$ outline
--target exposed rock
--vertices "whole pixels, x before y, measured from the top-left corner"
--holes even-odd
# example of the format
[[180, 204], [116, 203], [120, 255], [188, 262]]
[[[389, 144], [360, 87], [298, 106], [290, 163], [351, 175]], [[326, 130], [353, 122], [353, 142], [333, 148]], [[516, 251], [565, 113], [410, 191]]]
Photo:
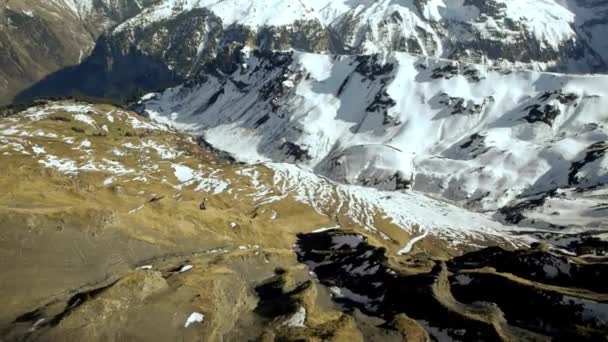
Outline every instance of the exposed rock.
[[[370, 246], [367, 239], [360, 235], [333, 230], [299, 236], [297, 252], [299, 260], [307, 264], [323, 284], [333, 289], [334, 299], [344, 305], [356, 307], [371, 315], [382, 317], [396, 324], [406, 316], [416, 320], [432, 338], [516, 340], [524, 339], [545, 340], [566, 335], [572, 338], [595, 339], [605, 334], [608, 328], [602, 317], [605, 313], [603, 286], [594, 281], [591, 275], [604, 273], [606, 265], [602, 263], [586, 264], [546, 252], [531, 250], [508, 251], [496, 248], [486, 249], [455, 258], [445, 265], [439, 262], [430, 270], [419, 270], [413, 275], [408, 275], [389, 265], [384, 249]], [[535, 308], [529, 308], [530, 300], [535, 303]], [[546, 284], [560, 285], [550, 289]], [[416, 338], [425, 339], [423, 333]], [[519, 278], [513, 277], [513, 271]]]
[[54, 72], [78, 64], [87, 58], [93, 49], [97, 38], [106, 30], [138, 14], [146, 7], [159, 2], [161, 0], [99, 0], [81, 3], [73, 0], [30, 0], [26, 1], [6, 1], [0, 5], [0, 48], [3, 52], [0, 56], [0, 106], [12, 101], [15, 95]]

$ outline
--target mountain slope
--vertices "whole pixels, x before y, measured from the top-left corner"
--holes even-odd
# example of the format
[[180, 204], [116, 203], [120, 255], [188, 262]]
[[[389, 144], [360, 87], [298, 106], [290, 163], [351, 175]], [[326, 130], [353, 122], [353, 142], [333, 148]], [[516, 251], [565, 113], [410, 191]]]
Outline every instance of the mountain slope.
[[[358, 184], [391, 190], [412, 189], [444, 198], [474, 210], [495, 212], [497, 217], [513, 223], [542, 228], [589, 228], [606, 229], [606, 204], [608, 168], [606, 152], [608, 103], [605, 91], [608, 81], [606, 76], [578, 76], [495, 69], [485, 66], [429, 59], [399, 53], [354, 57], [338, 57], [301, 53], [256, 53], [232, 74], [209, 73], [178, 87], [144, 97], [140, 110], [154, 119], [203, 136], [209, 143], [244, 160], [268, 160], [292, 162], [342, 183]], [[552, 205], [572, 208], [565, 217], [553, 215]]]
[[[0, 118], [0, 230], [0, 291], [6, 299], [0, 317], [0, 337], [4, 340], [124, 340], [142, 341], [171, 340], [236, 340], [427, 341], [433, 339], [542, 340], [558, 336], [595, 339], [605, 335], [606, 285], [596, 280], [606, 274], [606, 263], [600, 258], [575, 258], [541, 243], [526, 249], [525, 239], [511, 235], [513, 227], [503, 226], [485, 217], [412, 191], [400, 193], [336, 184], [291, 165], [273, 163], [248, 165], [219, 157], [190, 137], [115, 106], [69, 101], [40, 103]], [[517, 301], [502, 295], [507, 292], [527, 300]], [[531, 310], [528, 301], [537, 303]]]
[[[253, 206], [244, 212], [264, 211], [281, 217], [280, 203], [294, 201], [307, 208], [312, 217], [322, 215], [325, 225], [353, 226], [375, 233], [379, 238], [394, 242], [394, 253], [400, 252], [409, 238], [424, 232], [429, 248], [435, 240], [437, 251], [466, 248], [468, 243], [500, 243], [506, 246], [521, 244], [520, 239], [507, 236], [508, 228], [481, 215], [415, 193], [390, 195], [373, 189], [339, 185], [288, 164], [272, 163], [248, 166], [227, 164], [228, 172], [209, 164], [196, 166], [197, 154], [185, 159], [180, 157], [191, 155], [182, 151], [184, 142], [165, 141], [165, 135], [172, 139], [176, 133], [163, 127], [145, 122], [133, 114], [108, 106], [97, 106], [59, 102], [30, 108], [17, 114], [24, 118], [20, 121], [5, 120], [0, 127], [3, 156], [8, 165], [19, 165], [25, 161], [40, 168], [45, 167], [67, 177], [81, 177], [97, 179], [100, 189], [118, 186], [123, 183], [138, 184], [142, 187], [155, 184], [165, 187], [165, 191], [175, 192], [187, 187], [191, 190], [209, 196], [214, 195]], [[197, 149], [196, 143], [185, 136], [189, 148]], [[78, 144], [75, 135], [83, 139]], [[389, 232], [395, 232], [396, 236], [391, 238]], [[412, 251], [413, 242], [407, 251]], [[137, 152], [145, 153], [138, 157]]]
[[24, 1], [2, 0], [0, 4], [0, 73], [0, 104], [10, 103], [15, 95], [51, 73], [72, 65], [78, 64], [86, 58], [93, 49], [96, 40], [102, 32], [139, 13], [143, 7], [159, 2], [156, 0], [90, 0], [86, 1], [66, 0], [32, 0]]
[[[579, 72], [605, 70], [607, 56], [604, 44], [597, 37], [606, 32], [606, 22], [600, 14], [606, 12], [606, 4], [600, 1], [591, 2], [573, 1], [509, 1], [497, 0], [480, 2], [476, 1], [428, 1], [416, 0], [394, 1], [314, 1], [305, 3], [298, 0], [283, 1], [267, 0], [254, 2], [229, 0], [218, 1], [196, 0], [166, 1], [143, 12], [117, 29], [118, 34], [126, 30], [135, 30], [168, 20], [196, 9], [205, 9], [218, 16], [225, 31], [246, 29], [253, 38], [257, 35], [257, 46], [264, 47], [261, 43], [281, 39], [285, 30], [301, 37], [287, 46], [283, 43], [274, 48], [302, 48], [301, 40], [312, 42], [331, 38], [332, 45], [308, 44], [307, 52], [316, 52], [320, 48], [326, 51], [355, 54], [388, 51], [401, 51], [439, 57], [507, 66], [518, 65], [534, 68], [567, 70]], [[318, 34], [310, 36], [310, 26], [317, 27]], [[245, 43], [234, 36], [227, 36], [229, 40], [236, 39], [240, 43]], [[275, 34], [268, 36], [268, 27]]]
[[40, 96], [86, 95], [123, 101], [149, 92], [131, 107], [148, 118], [121, 107], [70, 100], [41, 100], [0, 110], [0, 292], [6, 300], [0, 313], [0, 340], [74, 340], [381, 341], [496, 341], [605, 340], [608, 330], [608, 287], [601, 281], [608, 272], [608, 76], [579, 74], [606, 71], [607, 0], [335, 0], [59, 0], [18, 2], [6, 0], [0, 4], [0, 78], [9, 96], [54, 70], [60, 69], [17, 95], [17, 102]]
[[135, 96], [182, 83], [202, 71], [210, 61], [220, 66], [243, 51], [254, 49], [270, 51], [295, 49], [304, 52], [354, 55], [396, 51], [505, 68], [547, 70], [574, 73], [605, 72], [608, 49], [601, 38], [608, 32], [604, 15], [608, 9], [608, 5], [602, 1], [528, 0], [513, 1], [493, 0], [488, 2], [466, 1], [381, 0], [377, 1], [314, 1], [310, 2], [265, 0], [256, 2], [231, 0], [214, 1], [202, 0], [165, 0], [142, 8], [141, 13], [119, 25], [100, 40], [91, 56], [78, 67], [61, 71], [21, 93], [16, 99], [23, 103], [40, 96], [87, 95], [125, 102]]

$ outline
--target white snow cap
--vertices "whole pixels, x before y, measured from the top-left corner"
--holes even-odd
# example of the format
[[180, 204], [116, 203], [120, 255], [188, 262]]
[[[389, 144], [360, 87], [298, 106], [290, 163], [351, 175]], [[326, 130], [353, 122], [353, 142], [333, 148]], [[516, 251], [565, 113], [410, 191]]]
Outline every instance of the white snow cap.
[[[348, 46], [360, 44], [364, 51], [370, 53], [386, 50], [396, 38], [392, 35], [398, 34], [416, 41], [423, 50], [424, 54], [442, 56], [450, 52], [442, 47], [449, 44], [451, 39], [466, 41], [472, 39], [469, 30], [473, 29], [486, 39], [516, 41], [522, 37], [518, 33], [510, 29], [509, 22], [519, 23], [544, 46], [556, 48], [566, 41], [575, 39], [576, 33], [572, 27], [576, 15], [584, 15], [580, 9], [575, 13], [559, 1], [542, 0], [486, 0], [489, 8], [496, 8], [501, 14], [489, 17], [473, 4], [465, 6], [463, 0], [435, 0], [423, 2], [419, 5], [413, 0], [356, 0], [255, 0], [165, 0], [154, 6], [145, 10], [137, 16], [119, 26], [116, 31], [121, 31], [131, 27], [144, 25], [173, 17], [183, 12], [205, 7], [221, 18], [225, 28], [236, 23], [255, 29], [267, 26], [290, 26], [302, 21], [311, 21], [325, 27], [332, 27], [337, 33], [344, 27], [349, 27], [343, 42]], [[425, 39], [431, 39], [436, 47], [436, 51], [426, 51]], [[427, 33], [422, 39], [419, 33], [420, 29]], [[400, 16], [401, 20], [395, 22], [394, 15]]]

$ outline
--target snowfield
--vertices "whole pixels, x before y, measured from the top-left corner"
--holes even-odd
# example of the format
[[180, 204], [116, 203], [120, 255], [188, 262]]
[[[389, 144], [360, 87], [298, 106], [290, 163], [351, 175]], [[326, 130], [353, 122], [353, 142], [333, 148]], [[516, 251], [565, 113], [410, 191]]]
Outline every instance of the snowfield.
[[[584, 226], [605, 229], [607, 210], [596, 210], [607, 202], [608, 162], [607, 156], [608, 76], [579, 76], [494, 68], [476, 64], [459, 63], [398, 53], [363, 56], [334, 56], [292, 52], [294, 53], [255, 54], [235, 73], [223, 76], [207, 75], [204, 82], [176, 87], [151, 96], [142, 105], [143, 111], [153, 119], [202, 136], [212, 145], [246, 161], [289, 162], [340, 183], [369, 186], [384, 190], [413, 190], [450, 201], [464, 208], [487, 213], [505, 222], [540, 228]], [[553, 202], [557, 206], [568, 204], [567, 217], [546, 213]], [[580, 194], [593, 189], [595, 196], [582, 198]]]

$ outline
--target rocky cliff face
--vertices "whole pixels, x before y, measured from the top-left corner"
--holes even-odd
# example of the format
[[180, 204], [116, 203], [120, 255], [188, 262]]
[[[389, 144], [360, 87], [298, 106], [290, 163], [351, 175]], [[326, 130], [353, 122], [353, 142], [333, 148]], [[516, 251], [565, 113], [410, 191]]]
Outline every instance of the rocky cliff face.
[[54, 10], [59, 9], [50, 3], [40, 2], [37, 7], [20, 1], [5, 2], [0, 7], [0, 63], [0, 103], [4, 104], [10, 101], [17, 92], [39, 80], [49, 73], [71, 64], [76, 64], [91, 51], [94, 44], [94, 39], [81, 25], [77, 14], [63, 9], [62, 14], [57, 17], [53, 16]]
[[43, 0], [22, 1], [2, 0], [0, 6], [0, 104], [5, 104], [11, 101], [16, 94], [55, 71], [77, 64], [86, 59], [93, 49], [97, 38], [102, 32], [139, 13], [144, 7], [159, 1], [157, 0], [90, 0], [86, 1], [64, 0]]
[[497, 0], [489, 1], [435, 1], [417, 0], [401, 2], [397, 4], [389, 1], [379, 1], [364, 5], [354, 5], [343, 15], [331, 22], [330, 27], [341, 37], [346, 49], [360, 53], [387, 50], [410, 52], [424, 55], [505, 67], [519, 67], [567, 72], [594, 72], [606, 70], [606, 56], [605, 44], [598, 42], [596, 38], [606, 32], [606, 22], [602, 14], [606, 9], [606, 2], [558, 1], [521, 1], [517, 2]]
[[139, 17], [120, 26], [110, 34], [100, 38], [91, 56], [77, 67], [63, 70], [55, 74], [19, 95], [18, 100], [23, 101], [39, 96], [84, 95], [103, 98], [109, 98], [124, 101], [151, 90], [157, 90], [176, 85], [199, 73], [210, 65], [227, 65], [240, 55], [240, 51], [258, 47], [266, 51], [283, 50], [294, 48], [313, 51], [326, 52], [330, 51], [330, 39], [329, 34], [318, 21], [305, 19], [294, 21], [293, 26], [268, 26], [258, 28], [246, 26], [237, 22], [229, 24], [209, 9], [196, 7], [189, 10], [181, 10], [162, 20], [142, 23]]
[[[144, 97], [139, 110], [157, 120], [203, 135], [209, 143], [247, 161], [271, 160], [294, 163], [342, 183], [362, 185], [387, 190], [412, 189], [439, 196], [471, 209], [495, 213], [496, 218], [526, 227], [551, 228], [581, 228], [590, 226], [605, 229], [607, 211], [602, 207], [607, 195], [606, 115], [608, 78], [604, 76], [577, 76], [528, 71], [514, 71], [402, 54], [333, 57], [319, 54], [254, 52], [244, 64], [235, 63], [233, 73], [207, 71], [180, 86]], [[565, 217], [555, 212], [558, 208], [572, 208]], [[236, 134], [241, 138], [237, 144], [229, 137]]]
[[[225, 1], [215, 2], [199, 0], [192, 1], [164, 2], [152, 7], [126, 23], [116, 31], [133, 30], [175, 18], [189, 11], [205, 8], [219, 17], [225, 30], [237, 26], [248, 29], [250, 35], [258, 39], [249, 41], [262, 48], [283, 49], [293, 48], [309, 52], [323, 52], [363, 54], [385, 51], [402, 51], [430, 56], [496, 65], [580, 72], [606, 70], [606, 46], [597, 39], [607, 28], [602, 16], [608, 6], [604, 2], [566, 1], [528, 1], [512, 2], [500, 0], [486, 1], [440, 1], [412, 0], [396, 2], [386, 0], [374, 1], [317, 1], [306, 4], [296, 1], [260, 1], [253, 4], [243, 1]], [[228, 35], [224, 42], [243, 42], [242, 35]], [[182, 35], [188, 32], [173, 32], [174, 35]]]
[[[293, 49], [306, 52], [338, 54], [368, 54], [395, 51], [506, 68], [517, 68], [579, 73], [607, 71], [608, 46], [601, 38], [607, 30], [606, 21], [602, 15], [608, 10], [608, 4], [600, 1], [521, 1], [516, 3], [502, 0], [484, 1], [434, 1], [410, 0], [396, 3], [391, 1], [317, 1], [307, 4], [295, 0], [287, 1], [266, 0], [257, 2], [237, 1], [179, 0], [145, 4], [140, 7], [128, 2], [94, 2], [80, 11], [86, 15], [89, 30], [94, 37], [100, 30], [139, 12], [136, 16], [122, 23], [99, 42], [92, 59], [97, 63], [93, 69], [87, 60], [80, 69], [67, 71], [21, 94], [19, 101], [36, 97], [70, 93], [112, 98], [123, 101], [140, 93], [178, 84], [195, 74], [207, 63], [219, 57], [220, 61], [244, 48], [271, 51]], [[114, 60], [130, 61], [137, 72], [127, 72], [128, 77], [115, 78]], [[119, 82], [129, 90], [117, 92], [114, 88]], [[86, 83], [99, 84], [93, 90]], [[101, 65], [97, 64], [100, 59], [107, 60]]]

